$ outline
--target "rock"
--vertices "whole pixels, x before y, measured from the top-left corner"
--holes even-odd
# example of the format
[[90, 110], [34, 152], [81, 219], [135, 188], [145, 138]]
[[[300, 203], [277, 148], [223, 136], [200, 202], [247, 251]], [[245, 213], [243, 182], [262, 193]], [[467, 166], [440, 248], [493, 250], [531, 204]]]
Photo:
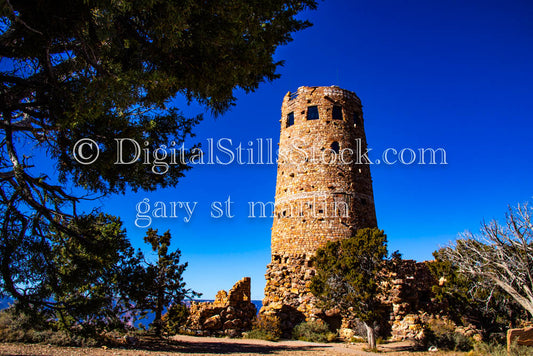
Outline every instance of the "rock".
[[226, 320], [228, 321], [224, 322], [223, 327], [222, 327], [224, 330], [229, 329], [233, 329], [234, 327], [234, 325], [232, 321], [230, 320]]
[[220, 315], [216, 315], [207, 319], [203, 324], [204, 329], [212, 330], [219, 329], [222, 325], [221, 319]]
[[235, 338], [240, 337], [241, 333], [238, 330], [234, 329], [228, 329], [224, 331], [225, 335], [229, 336], [231, 338]]
[[128, 345], [136, 345], [138, 342], [139, 341], [137, 337], [125, 335], [123, 339], [124, 343]]
[[408, 314], [403, 318], [397, 319], [393, 321], [391, 329], [392, 329], [392, 340], [396, 341], [410, 339], [420, 339], [424, 336], [422, 324], [419, 315], [413, 314]]
[[244, 324], [242, 320], [240, 319], [235, 319], [231, 321], [233, 325], [233, 328], [238, 329], [239, 329], [243, 328], [243, 324]]
[[345, 341], [349, 341], [355, 336], [355, 332], [353, 329], [347, 328], [342, 328], [338, 330], [339, 336], [339, 338]]
[[524, 346], [533, 346], [533, 327], [526, 327], [528, 328], [514, 329], [509, 329], [507, 333], [507, 342], [508, 352], [510, 350], [512, 343], [516, 343], [517, 345]]

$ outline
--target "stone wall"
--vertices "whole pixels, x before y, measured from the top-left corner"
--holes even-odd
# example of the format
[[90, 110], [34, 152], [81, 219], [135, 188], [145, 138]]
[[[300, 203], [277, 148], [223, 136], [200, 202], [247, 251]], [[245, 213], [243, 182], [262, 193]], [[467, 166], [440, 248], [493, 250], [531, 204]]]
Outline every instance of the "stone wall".
[[189, 309], [190, 314], [186, 324], [186, 331], [192, 333], [203, 336], [216, 336], [227, 335], [233, 337], [240, 336], [242, 332], [249, 330], [251, 328], [251, 324], [257, 313], [257, 309], [251, 301], [250, 295], [251, 281], [250, 277], [245, 277], [236, 283], [229, 292], [222, 290], [217, 293], [216, 298], [214, 302], [192, 302]]
[[[382, 273], [387, 277], [381, 286], [380, 298], [381, 302], [380, 312], [384, 315], [379, 331], [381, 335], [390, 336], [395, 340], [414, 339], [422, 337], [423, 323], [433, 316], [433, 302], [431, 298], [431, 288], [436, 282], [425, 262], [417, 262], [413, 260], [399, 260], [390, 262]], [[282, 263], [268, 264], [267, 269], [267, 278], [270, 282], [265, 289], [265, 306], [261, 309], [261, 313], [278, 315], [282, 323], [282, 328], [288, 335], [293, 327], [303, 321], [315, 318], [323, 319], [335, 329], [343, 329], [343, 334], [354, 335], [347, 329], [356, 329], [360, 327], [356, 320], [341, 320], [340, 315], [335, 315], [335, 311], [324, 311], [316, 307], [314, 298], [309, 290], [309, 284], [315, 272], [308, 259], [293, 256]]]
[[314, 271], [311, 267], [310, 262], [305, 255], [294, 255], [286, 254], [281, 256], [277, 255], [275, 260], [267, 266], [265, 296], [260, 313], [266, 315], [275, 315], [280, 318], [281, 328], [288, 333], [299, 323], [309, 318], [315, 317], [320, 311], [314, 307], [314, 296], [309, 292], [309, 287]]
[[432, 308], [433, 302], [431, 298], [431, 288], [436, 282], [425, 262], [417, 262], [413, 260], [392, 260], [385, 272], [387, 281], [382, 286], [382, 303], [389, 312], [389, 321], [391, 337], [395, 340], [399, 340], [415, 338], [419, 338], [423, 337], [422, 326], [425, 318], [432, 314]]

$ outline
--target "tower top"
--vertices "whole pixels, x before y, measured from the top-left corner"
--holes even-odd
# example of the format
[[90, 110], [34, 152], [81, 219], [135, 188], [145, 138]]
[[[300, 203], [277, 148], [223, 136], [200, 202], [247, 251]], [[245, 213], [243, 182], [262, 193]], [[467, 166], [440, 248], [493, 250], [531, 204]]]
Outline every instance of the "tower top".
[[[341, 131], [352, 130], [356, 125], [358, 130], [363, 130], [362, 107], [360, 99], [354, 92], [335, 86], [301, 86], [294, 92], [287, 92], [283, 100], [281, 109], [282, 113], [280, 122], [282, 131], [293, 126], [295, 124], [304, 129], [319, 130], [324, 131], [321, 135], [324, 133], [331, 134], [337, 132], [342, 134]], [[302, 139], [309, 139], [314, 135], [307, 135], [303, 132], [301, 132]], [[361, 131], [358, 136], [363, 136], [365, 132]], [[336, 129], [329, 126], [337, 126]], [[331, 120], [335, 121], [334, 125]]]
[[330, 86], [302, 86], [298, 88], [296, 92], [287, 92], [284, 98], [283, 102], [284, 106], [287, 103], [297, 99], [302, 95], [309, 94], [315, 94], [322, 95], [327, 98], [337, 101], [344, 99], [352, 100], [356, 101], [361, 106], [361, 102], [358, 96], [353, 92], [339, 87], [335, 85]]

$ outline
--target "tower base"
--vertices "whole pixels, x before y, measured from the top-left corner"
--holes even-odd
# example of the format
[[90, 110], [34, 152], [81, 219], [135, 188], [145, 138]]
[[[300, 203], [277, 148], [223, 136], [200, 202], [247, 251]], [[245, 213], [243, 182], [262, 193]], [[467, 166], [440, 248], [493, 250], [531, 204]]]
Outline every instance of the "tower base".
[[265, 295], [263, 302], [263, 306], [260, 311], [260, 315], [274, 315], [279, 317], [283, 332], [289, 334], [295, 326], [304, 321], [311, 320], [319, 318], [324, 319], [323, 311], [316, 307], [316, 298], [310, 291], [311, 280], [315, 273], [310, 260], [310, 256], [303, 254], [286, 254], [284, 255], [273, 255], [271, 263], [267, 265]]

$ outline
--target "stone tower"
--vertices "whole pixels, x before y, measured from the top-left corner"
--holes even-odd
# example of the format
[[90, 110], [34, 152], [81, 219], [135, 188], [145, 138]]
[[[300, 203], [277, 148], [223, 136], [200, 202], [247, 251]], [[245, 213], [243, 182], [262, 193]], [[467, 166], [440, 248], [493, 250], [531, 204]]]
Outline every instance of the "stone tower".
[[310, 87], [302, 86], [294, 93], [288, 92], [283, 100], [282, 109], [274, 216], [271, 244], [272, 261], [267, 267], [265, 297], [261, 314], [277, 314], [281, 319], [283, 329], [290, 329], [305, 318], [320, 317], [322, 312], [315, 307], [314, 298], [307, 288], [314, 273], [310, 260], [318, 248], [330, 240], [352, 237], [358, 228], [377, 227], [369, 163], [358, 159], [360, 152], [365, 153], [367, 147], [360, 99], [353, 92], [336, 87]]

